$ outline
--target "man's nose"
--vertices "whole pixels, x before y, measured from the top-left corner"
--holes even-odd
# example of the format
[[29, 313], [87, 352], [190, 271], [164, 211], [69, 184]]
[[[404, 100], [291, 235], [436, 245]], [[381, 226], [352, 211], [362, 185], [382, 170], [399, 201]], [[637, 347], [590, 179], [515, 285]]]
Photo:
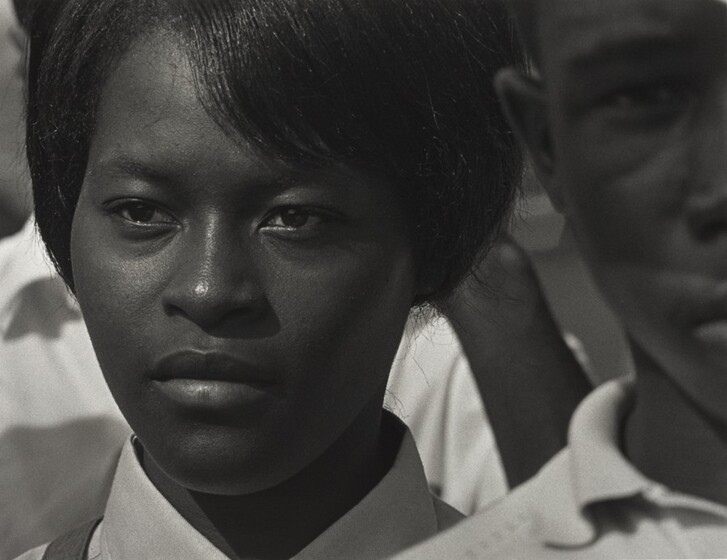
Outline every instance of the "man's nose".
[[715, 100], [703, 113], [698, 133], [698, 142], [694, 143], [695, 149], [690, 153], [689, 189], [688, 218], [690, 229], [695, 238], [704, 242], [712, 242], [727, 236], [727, 83], [724, 84]]
[[180, 247], [177, 262], [162, 296], [163, 307], [167, 315], [184, 317], [193, 322], [206, 332], [236, 331], [259, 320], [268, 304], [258, 276], [256, 260], [253, 255], [254, 251], [249, 250], [248, 243], [233, 232], [226, 232], [220, 227], [212, 226], [197, 235], [187, 233]]

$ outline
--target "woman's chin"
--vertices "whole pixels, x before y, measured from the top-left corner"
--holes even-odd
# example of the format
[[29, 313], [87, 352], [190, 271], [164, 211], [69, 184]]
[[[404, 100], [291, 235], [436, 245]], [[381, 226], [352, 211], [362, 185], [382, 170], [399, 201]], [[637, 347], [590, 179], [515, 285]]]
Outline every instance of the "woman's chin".
[[149, 450], [145, 450], [144, 468], [151, 479], [157, 484], [171, 482], [194, 492], [214, 495], [229, 496], [249, 495], [262, 492], [280, 484], [295, 475], [299, 468], [275, 457], [279, 453], [263, 453], [261, 449], [237, 444], [215, 449], [207, 445], [174, 446], [174, 449], [156, 450], [152, 453], [160, 460], [152, 459]]

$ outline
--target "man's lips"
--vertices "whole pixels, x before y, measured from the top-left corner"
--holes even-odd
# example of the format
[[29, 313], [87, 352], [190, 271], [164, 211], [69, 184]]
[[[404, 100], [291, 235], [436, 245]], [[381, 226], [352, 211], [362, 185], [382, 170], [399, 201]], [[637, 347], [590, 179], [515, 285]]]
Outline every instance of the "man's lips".
[[691, 313], [694, 325], [700, 327], [712, 324], [727, 322], [727, 284], [720, 284], [704, 291], [698, 301], [694, 306]]
[[702, 285], [700, 290], [692, 291], [692, 304], [683, 306], [684, 311], [688, 315], [691, 326], [692, 336], [702, 345], [712, 351], [717, 351], [722, 355], [727, 354], [727, 284], [722, 282]]

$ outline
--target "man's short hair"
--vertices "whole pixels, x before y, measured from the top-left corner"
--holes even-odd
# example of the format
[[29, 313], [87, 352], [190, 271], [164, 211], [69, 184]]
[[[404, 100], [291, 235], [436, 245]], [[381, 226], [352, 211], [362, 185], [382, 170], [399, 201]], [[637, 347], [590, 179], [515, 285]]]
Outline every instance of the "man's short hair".
[[507, 0], [509, 8], [515, 19], [523, 41], [531, 58], [536, 64], [540, 62], [540, 57], [539, 34], [538, 23], [539, 19], [538, 14], [542, 6], [542, 0]]

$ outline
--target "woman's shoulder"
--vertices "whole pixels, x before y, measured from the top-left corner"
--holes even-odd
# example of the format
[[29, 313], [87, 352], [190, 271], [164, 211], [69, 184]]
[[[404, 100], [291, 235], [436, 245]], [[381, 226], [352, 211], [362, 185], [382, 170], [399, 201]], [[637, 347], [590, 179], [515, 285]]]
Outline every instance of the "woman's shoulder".
[[100, 548], [100, 527], [103, 521], [99, 518], [88, 522], [58, 537], [49, 543], [33, 548], [14, 560], [96, 560], [101, 557]]

